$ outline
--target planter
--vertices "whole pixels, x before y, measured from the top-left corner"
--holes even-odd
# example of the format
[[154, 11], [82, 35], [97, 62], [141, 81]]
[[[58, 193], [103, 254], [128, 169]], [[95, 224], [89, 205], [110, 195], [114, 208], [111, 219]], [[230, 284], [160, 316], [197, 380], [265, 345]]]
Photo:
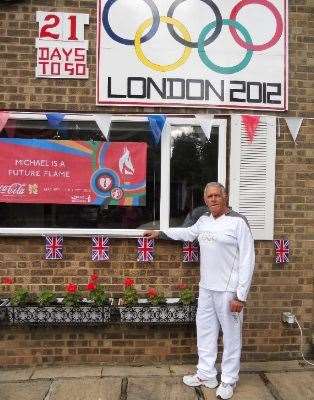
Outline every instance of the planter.
[[119, 306], [121, 323], [149, 323], [156, 324], [191, 323], [195, 321], [196, 311], [197, 307], [196, 304], [186, 305], [179, 303], [179, 299], [167, 299], [167, 304], [163, 305], [152, 305], [147, 302], [139, 301], [138, 305], [134, 306]]
[[108, 322], [110, 319], [110, 306], [94, 306], [85, 301], [80, 306], [74, 307], [70, 307], [63, 305], [61, 301], [57, 305], [45, 306], [30, 305], [22, 306], [14, 306], [9, 303], [6, 306], [9, 321], [14, 324], [72, 324], [99, 323]]
[[6, 306], [9, 300], [7, 299], [0, 299], [0, 323], [6, 319]]

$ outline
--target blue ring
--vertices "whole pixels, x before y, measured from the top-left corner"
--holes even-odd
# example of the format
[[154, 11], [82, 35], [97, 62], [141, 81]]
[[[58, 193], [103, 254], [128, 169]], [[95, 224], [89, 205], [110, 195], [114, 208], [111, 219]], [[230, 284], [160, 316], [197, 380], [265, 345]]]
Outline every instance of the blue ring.
[[105, 198], [110, 197], [110, 190], [105, 192], [98, 189], [97, 186], [96, 181], [99, 175], [106, 174], [111, 176], [113, 180], [113, 184], [112, 187], [120, 186], [120, 180], [118, 175], [113, 170], [106, 168], [102, 168], [97, 170], [96, 170], [91, 177], [90, 184], [92, 189], [94, 193], [100, 197]]
[[[109, 23], [109, 11], [111, 7], [117, 0], [108, 0], [105, 5], [102, 16], [102, 20], [104, 28], [108, 35], [114, 40], [119, 43], [126, 45], [134, 45], [134, 40], [126, 39], [121, 37], [114, 33]], [[141, 38], [141, 44], [147, 41], [153, 37], [159, 28], [160, 20], [159, 12], [157, 7], [153, 0], [143, 0], [151, 9], [152, 14], [153, 18], [153, 23], [151, 28], [148, 33]]]

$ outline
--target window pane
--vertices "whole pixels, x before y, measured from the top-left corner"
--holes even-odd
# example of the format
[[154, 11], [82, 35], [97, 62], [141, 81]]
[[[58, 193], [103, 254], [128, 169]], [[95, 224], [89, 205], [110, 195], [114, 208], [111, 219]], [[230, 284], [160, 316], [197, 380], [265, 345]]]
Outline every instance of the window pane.
[[191, 126], [183, 125], [173, 127], [172, 132], [171, 161], [170, 212], [170, 226], [179, 226], [184, 222], [186, 215], [197, 207], [204, 206], [203, 195], [204, 186], [209, 182], [218, 180], [218, 127], [213, 127], [211, 133], [210, 142], [205, 136], [202, 130], [199, 126]]
[[[154, 227], [158, 228], [159, 224], [159, 210], [160, 176], [160, 147], [153, 144], [148, 123], [140, 122], [122, 121], [124, 122], [112, 122], [108, 138], [112, 142], [144, 142], [148, 143], [146, 182], [146, 206], [125, 206], [111, 205], [107, 206], [60, 204], [16, 204], [0, 203], [0, 227], [38, 227], [83, 228], [137, 228], [141, 226]], [[1, 133], [2, 137], [29, 138], [64, 140], [86, 140], [105, 141], [105, 138], [94, 121], [62, 121], [58, 128], [53, 128], [49, 125], [47, 120], [18, 120], [9, 119]]]

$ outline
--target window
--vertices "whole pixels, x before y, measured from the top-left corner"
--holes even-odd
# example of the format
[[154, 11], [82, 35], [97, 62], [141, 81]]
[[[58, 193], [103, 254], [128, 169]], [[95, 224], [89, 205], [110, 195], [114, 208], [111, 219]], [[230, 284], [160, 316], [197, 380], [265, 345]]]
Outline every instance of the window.
[[[160, 144], [154, 145], [146, 116], [129, 117], [125, 116], [113, 116], [108, 138], [109, 143], [126, 142], [147, 143], [146, 194], [145, 204], [133, 206], [118, 205], [52, 204], [0, 203], [0, 230], [1, 234], [34, 235], [57, 233], [65, 235], [100, 234], [133, 235], [135, 230], [156, 229], [180, 225], [187, 213], [192, 209], [202, 204], [202, 190], [206, 182], [216, 180], [225, 183], [225, 163], [226, 120], [214, 120], [210, 142], [206, 137], [194, 118], [168, 118], [171, 128], [169, 134], [161, 138]], [[2, 138], [9, 138], [76, 141], [93, 142], [106, 142], [106, 138], [99, 129], [94, 119], [94, 115], [66, 114], [64, 119], [57, 128], [51, 127], [44, 114], [21, 113], [11, 113], [10, 118], [1, 133]]]

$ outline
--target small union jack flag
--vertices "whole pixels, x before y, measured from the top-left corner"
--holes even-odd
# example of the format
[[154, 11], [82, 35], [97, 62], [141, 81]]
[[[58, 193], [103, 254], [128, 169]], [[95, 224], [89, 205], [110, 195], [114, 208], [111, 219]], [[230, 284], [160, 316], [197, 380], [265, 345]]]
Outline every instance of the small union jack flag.
[[108, 237], [100, 236], [92, 236], [92, 260], [95, 261], [105, 261], [109, 260], [109, 247], [110, 243]]
[[198, 262], [199, 260], [199, 249], [196, 241], [193, 242], [183, 242], [183, 248], [182, 246], [183, 256], [183, 262]]
[[289, 262], [289, 259], [288, 258], [290, 249], [289, 248], [289, 240], [281, 239], [277, 239], [279, 240], [274, 240], [276, 256], [276, 263], [285, 263]]
[[152, 262], [154, 258], [154, 239], [150, 239], [143, 237], [142, 238], [138, 238], [138, 247], [137, 251], [138, 251], [137, 261], [142, 262]]
[[62, 259], [63, 257], [63, 236], [46, 236], [46, 246], [45, 244], [46, 252], [46, 259], [52, 259], [50, 260], [57, 259]]

